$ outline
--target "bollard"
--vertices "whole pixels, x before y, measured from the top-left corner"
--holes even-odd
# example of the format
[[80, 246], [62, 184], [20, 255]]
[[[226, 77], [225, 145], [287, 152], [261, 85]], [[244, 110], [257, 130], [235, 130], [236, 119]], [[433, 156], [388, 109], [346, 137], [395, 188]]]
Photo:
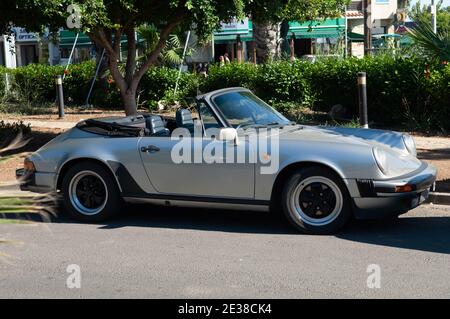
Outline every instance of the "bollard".
[[358, 85], [359, 107], [359, 118], [360, 126], [364, 128], [369, 128], [368, 123], [367, 102], [366, 78], [366, 73], [364, 72], [359, 72], [358, 75]]
[[64, 116], [64, 99], [63, 92], [62, 77], [61, 75], [57, 75], [55, 78], [55, 81], [57, 90], [58, 110], [59, 118], [63, 118]]

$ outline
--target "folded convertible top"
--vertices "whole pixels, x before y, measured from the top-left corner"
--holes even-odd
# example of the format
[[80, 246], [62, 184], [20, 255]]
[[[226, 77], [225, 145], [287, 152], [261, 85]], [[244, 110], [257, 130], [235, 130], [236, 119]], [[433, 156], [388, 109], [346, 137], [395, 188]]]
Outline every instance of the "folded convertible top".
[[104, 135], [114, 137], [136, 137], [145, 135], [145, 128], [143, 127], [130, 126], [122, 124], [118, 124], [117, 122], [108, 122], [100, 120], [94, 119], [88, 119], [77, 123], [76, 127], [82, 130], [96, 134]]

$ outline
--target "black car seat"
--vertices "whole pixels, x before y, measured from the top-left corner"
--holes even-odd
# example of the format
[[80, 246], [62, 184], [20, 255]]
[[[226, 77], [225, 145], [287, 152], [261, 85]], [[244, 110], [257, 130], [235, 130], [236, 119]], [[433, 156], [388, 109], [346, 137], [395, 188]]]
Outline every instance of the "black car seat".
[[170, 131], [165, 127], [163, 120], [160, 116], [155, 115], [151, 115], [151, 116], [146, 117], [146, 128], [150, 131], [150, 135], [157, 136], [168, 136], [170, 135]]
[[194, 124], [192, 116], [192, 114], [189, 110], [185, 109], [178, 109], [176, 112], [176, 119], [177, 127], [182, 127], [186, 128], [191, 132], [195, 131], [194, 130]]

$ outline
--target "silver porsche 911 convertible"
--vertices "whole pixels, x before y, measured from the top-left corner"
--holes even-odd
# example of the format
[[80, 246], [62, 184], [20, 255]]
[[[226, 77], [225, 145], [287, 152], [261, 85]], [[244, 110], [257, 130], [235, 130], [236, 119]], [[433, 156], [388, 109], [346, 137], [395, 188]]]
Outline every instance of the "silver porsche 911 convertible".
[[113, 118], [100, 118], [81, 121], [73, 128], [57, 137], [24, 160], [24, 168], [16, 171], [22, 189], [34, 192], [57, 192], [63, 199], [65, 209], [73, 218], [88, 222], [97, 222], [111, 217], [120, 211], [122, 202], [143, 202], [172, 206], [186, 206], [248, 210], [281, 211], [293, 226], [306, 233], [322, 234], [336, 232], [351, 218], [380, 218], [399, 215], [421, 204], [427, 197], [436, 177], [436, 168], [417, 159], [415, 144], [410, 135], [382, 130], [306, 126], [291, 122], [245, 88], [228, 88], [197, 96], [191, 109], [179, 108], [173, 118], [150, 114]]

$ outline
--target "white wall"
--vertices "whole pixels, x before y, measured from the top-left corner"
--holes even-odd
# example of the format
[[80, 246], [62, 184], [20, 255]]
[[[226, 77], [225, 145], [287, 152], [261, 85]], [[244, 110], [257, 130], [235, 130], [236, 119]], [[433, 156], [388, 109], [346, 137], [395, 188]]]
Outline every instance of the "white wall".
[[375, 19], [393, 19], [397, 9], [397, 0], [372, 0], [371, 5], [372, 18]]

